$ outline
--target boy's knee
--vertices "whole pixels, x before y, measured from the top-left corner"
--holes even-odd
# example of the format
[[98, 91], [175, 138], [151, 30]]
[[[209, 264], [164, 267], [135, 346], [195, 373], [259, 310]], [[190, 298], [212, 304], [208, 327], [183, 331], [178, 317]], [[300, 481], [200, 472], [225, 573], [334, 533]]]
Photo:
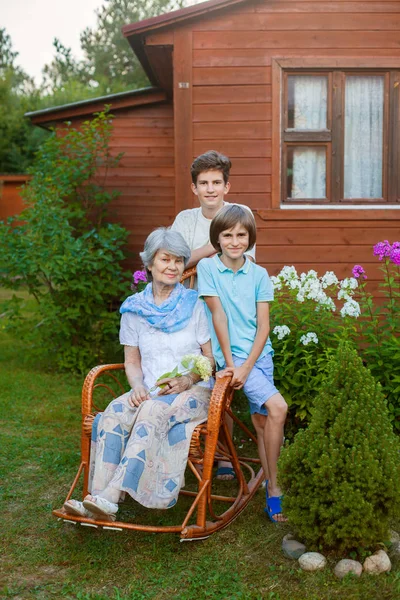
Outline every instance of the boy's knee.
[[285, 419], [288, 411], [288, 406], [281, 394], [276, 394], [270, 398], [265, 404], [267, 410], [269, 415], [273, 418], [278, 418]]
[[258, 413], [255, 413], [251, 415], [252, 422], [254, 426], [254, 427], [258, 433], [262, 433], [264, 430], [266, 422], [266, 416]]

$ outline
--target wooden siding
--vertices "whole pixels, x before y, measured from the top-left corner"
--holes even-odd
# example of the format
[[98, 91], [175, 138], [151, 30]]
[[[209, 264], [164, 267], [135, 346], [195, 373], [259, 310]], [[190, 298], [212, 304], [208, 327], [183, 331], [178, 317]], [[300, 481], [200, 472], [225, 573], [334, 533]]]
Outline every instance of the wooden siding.
[[120, 196], [113, 201], [111, 209], [113, 219], [123, 224], [130, 232], [128, 247], [128, 267], [133, 268], [140, 266], [139, 252], [143, 250], [143, 243], [149, 232], [156, 227], [170, 225], [175, 215], [175, 172], [174, 149], [174, 122], [172, 104], [160, 104], [126, 110], [114, 111], [113, 130], [110, 146], [114, 154], [123, 153], [118, 167], [108, 171], [106, 182], [107, 189], [120, 191]]
[[362, 264], [368, 271], [370, 286], [375, 294], [380, 279], [379, 262], [372, 254], [372, 246], [382, 239], [399, 240], [400, 210], [299, 210], [295, 208], [281, 210], [273, 205], [271, 197], [279, 182], [272, 180], [274, 153], [272, 118], [279, 118], [280, 107], [272, 106], [272, 64], [274, 58], [302, 58], [312, 60], [316, 57], [389, 58], [400, 67], [400, 2], [297, 1], [266, 0], [262, 2], [244, 4], [196, 21], [192, 26], [193, 38], [193, 157], [209, 149], [215, 149], [227, 154], [232, 161], [231, 191], [226, 200], [247, 203], [256, 213], [258, 231], [257, 260], [274, 275], [286, 264], [295, 265], [301, 272], [313, 268], [320, 273], [333, 269], [341, 277], [350, 276], [353, 264]]
[[384, 219], [374, 218], [362, 220], [355, 212], [351, 217], [346, 219], [346, 215], [325, 219], [321, 214], [302, 216], [286, 210], [284, 217], [276, 210], [267, 210], [256, 213], [258, 239], [257, 254], [257, 261], [267, 267], [271, 275], [276, 275], [284, 265], [293, 265], [301, 272], [313, 268], [321, 275], [328, 270], [334, 270], [339, 278], [349, 277], [354, 264], [361, 264], [366, 270], [368, 277], [368, 286], [372, 293], [377, 294], [378, 282], [382, 280], [381, 265], [377, 257], [373, 256], [372, 246], [378, 241], [386, 239], [393, 241], [399, 239], [399, 221], [395, 219]]
[[0, 220], [4, 220], [9, 217], [17, 215], [22, 211], [24, 207], [21, 195], [21, 187], [31, 178], [27, 175], [0, 175]]

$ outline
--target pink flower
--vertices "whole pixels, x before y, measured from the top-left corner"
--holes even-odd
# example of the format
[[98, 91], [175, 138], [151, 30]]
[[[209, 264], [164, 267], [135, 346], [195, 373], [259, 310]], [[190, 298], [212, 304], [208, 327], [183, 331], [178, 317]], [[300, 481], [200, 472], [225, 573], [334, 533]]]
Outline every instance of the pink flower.
[[389, 257], [391, 253], [392, 248], [388, 240], [383, 241], [385, 242], [379, 242], [375, 245], [373, 249], [373, 253], [374, 255], [379, 257], [379, 260], [381, 260], [385, 257]]
[[140, 281], [147, 282], [147, 274], [145, 270], [138, 270], [133, 273], [133, 280], [135, 285], [137, 285]]
[[355, 265], [352, 270], [352, 273], [354, 277], [358, 279], [358, 277], [359, 279], [362, 275], [363, 279], [367, 279], [367, 277], [365, 273], [365, 271], [362, 266], [359, 265]]
[[397, 248], [393, 250], [393, 246], [392, 249], [390, 256], [390, 260], [396, 265], [400, 265], [400, 248]]

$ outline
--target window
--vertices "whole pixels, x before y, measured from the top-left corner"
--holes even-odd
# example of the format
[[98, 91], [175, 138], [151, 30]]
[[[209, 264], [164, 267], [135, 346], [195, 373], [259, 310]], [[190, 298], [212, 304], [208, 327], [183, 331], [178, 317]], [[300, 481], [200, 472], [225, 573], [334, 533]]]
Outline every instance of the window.
[[360, 204], [399, 203], [398, 177], [399, 169], [399, 114], [398, 88], [400, 80], [400, 70], [373, 68], [347, 68], [335, 69], [322, 67], [313, 69], [284, 69], [282, 73], [280, 98], [282, 102], [280, 141], [281, 154], [281, 201], [285, 204]]

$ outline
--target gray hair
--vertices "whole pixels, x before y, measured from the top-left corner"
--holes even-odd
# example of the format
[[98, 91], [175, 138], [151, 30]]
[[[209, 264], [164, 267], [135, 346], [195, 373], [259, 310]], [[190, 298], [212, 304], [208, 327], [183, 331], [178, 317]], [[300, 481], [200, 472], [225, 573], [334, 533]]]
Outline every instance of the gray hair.
[[163, 250], [175, 256], [183, 258], [185, 267], [189, 260], [191, 255], [191, 250], [181, 234], [166, 227], [160, 227], [149, 234], [144, 245], [144, 250], [139, 254], [146, 269], [151, 266], [155, 256], [158, 251]]

